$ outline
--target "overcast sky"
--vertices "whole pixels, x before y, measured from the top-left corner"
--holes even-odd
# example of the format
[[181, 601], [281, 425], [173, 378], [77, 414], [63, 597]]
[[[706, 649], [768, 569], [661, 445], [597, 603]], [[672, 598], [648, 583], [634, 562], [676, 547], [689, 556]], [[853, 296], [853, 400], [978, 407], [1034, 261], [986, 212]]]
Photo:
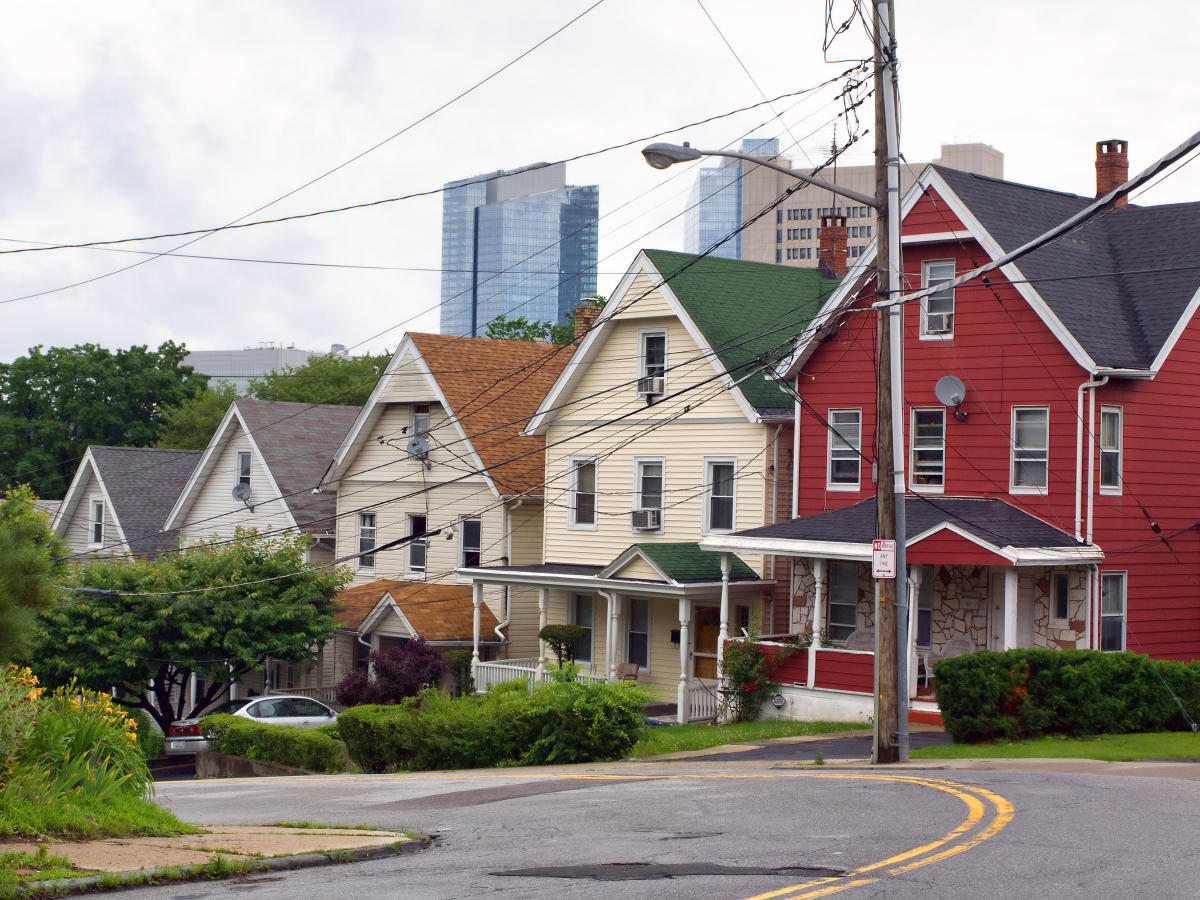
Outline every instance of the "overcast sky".
[[[823, 61], [824, 4], [815, 0], [748, 3], [736, 0], [605, 0], [557, 36], [467, 96], [413, 127], [415, 122], [503, 66], [591, 6], [594, 0], [479, 2], [274, 2], [70, 3], [7, 3], [0, 58], [0, 248], [125, 238], [224, 225], [296, 190], [252, 219], [309, 212], [421, 192], [481, 172], [567, 158], [686, 125], [831, 79], [868, 50], [860, 25], [837, 39]], [[270, 340], [323, 351], [334, 341], [372, 352], [395, 347], [404, 331], [438, 329], [441, 203], [437, 194], [366, 209], [226, 232], [193, 243], [179, 253], [254, 261], [159, 257], [111, 275], [146, 258], [128, 250], [170, 250], [183, 240], [0, 256], [0, 360], [10, 360], [32, 346], [93, 342], [112, 348], [173, 339], [193, 349], [229, 349]], [[1200, 4], [1182, 0], [1140, 6], [1114, 0], [1016, 0], [988, 5], [949, 0], [897, 0], [903, 155], [914, 164], [936, 156], [941, 143], [980, 141], [1002, 150], [1008, 179], [1088, 195], [1094, 192], [1094, 143], [1111, 137], [1129, 140], [1131, 172], [1139, 171], [1198, 129], [1195, 56]], [[600, 184], [600, 292], [608, 293], [640, 247], [682, 249], [681, 216], [695, 171], [655, 172], [643, 163], [636, 145], [567, 164], [570, 184]], [[847, 133], [835, 87], [751, 112], [680, 130], [661, 139], [709, 147], [736, 146], [746, 135], [777, 136], [799, 164], [822, 160], [834, 132]], [[1200, 200], [1200, 165], [1187, 165], [1137, 199], [1144, 203]], [[408, 130], [308, 188], [296, 189], [403, 130]], [[868, 164], [871, 136], [843, 159]], [[844, 19], [852, 4], [838, 0], [834, 9]]]

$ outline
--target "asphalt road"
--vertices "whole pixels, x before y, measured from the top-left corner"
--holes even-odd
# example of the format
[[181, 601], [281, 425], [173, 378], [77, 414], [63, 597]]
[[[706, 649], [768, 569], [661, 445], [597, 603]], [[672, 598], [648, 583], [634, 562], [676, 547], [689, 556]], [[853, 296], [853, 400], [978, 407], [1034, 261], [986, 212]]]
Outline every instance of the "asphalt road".
[[188, 821], [219, 823], [306, 821], [405, 829], [437, 835], [435, 846], [418, 854], [364, 863], [228, 881], [139, 889], [137, 897], [194, 899], [235, 897], [461, 898], [488, 895], [517, 898], [734, 898], [844, 896], [851, 898], [1011, 898], [1196, 897], [1200, 892], [1200, 861], [1193, 849], [1200, 819], [1200, 781], [1027, 772], [880, 769], [856, 770], [817, 766], [701, 760], [690, 763], [630, 763], [562, 768], [386, 776], [316, 776], [300, 779], [239, 779], [159, 784], [157, 797]]

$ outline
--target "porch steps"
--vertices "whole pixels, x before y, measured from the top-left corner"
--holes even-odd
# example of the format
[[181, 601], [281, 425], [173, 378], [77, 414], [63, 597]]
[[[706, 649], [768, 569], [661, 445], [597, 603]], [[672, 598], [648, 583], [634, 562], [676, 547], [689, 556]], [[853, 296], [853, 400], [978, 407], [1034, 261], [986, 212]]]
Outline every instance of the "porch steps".
[[910, 706], [908, 719], [910, 724], [922, 724], [944, 728], [944, 723], [939, 709], [936, 704], [919, 700], [913, 700]]

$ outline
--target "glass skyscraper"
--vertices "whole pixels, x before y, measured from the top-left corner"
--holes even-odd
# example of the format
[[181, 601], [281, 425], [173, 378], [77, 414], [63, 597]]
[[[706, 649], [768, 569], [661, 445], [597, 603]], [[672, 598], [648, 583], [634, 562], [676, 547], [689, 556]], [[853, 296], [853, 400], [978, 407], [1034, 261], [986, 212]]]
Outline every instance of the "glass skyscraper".
[[[743, 181], [747, 164], [742, 160], [724, 159], [718, 167], [701, 168], [689, 198], [688, 208], [685, 218], [685, 251], [691, 253], [702, 253], [726, 237], [741, 225], [743, 212]], [[778, 155], [778, 140], [774, 138], [744, 139], [739, 152], [750, 156], [773, 157]], [[733, 259], [741, 258], [741, 235], [740, 231], [714, 249], [710, 255]]]
[[507, 172], [499, 171], [445, 184], [443, 197], [441, 333], [449, 335], [482, 336], [489, 322], [500, 316], [561, 323], [582, 297], [596, 293], [598, 186], [568, 186], [565, 182], [565, 163], [542, 163]]

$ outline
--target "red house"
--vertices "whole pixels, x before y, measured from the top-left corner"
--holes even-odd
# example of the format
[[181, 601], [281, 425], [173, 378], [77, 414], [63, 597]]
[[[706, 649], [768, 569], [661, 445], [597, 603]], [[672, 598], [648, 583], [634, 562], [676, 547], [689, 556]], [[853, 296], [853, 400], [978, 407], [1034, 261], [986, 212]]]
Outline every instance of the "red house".
[[[1135, 651], [1183, 661], [1200, 657], [1200, 327], [1194, 316], [1200, 294], [1200, 202], [1142, 207], [1121, 201], [1063, 237], [982, 278], [938, 292], [904, 309], [904, 374], [907, 549], [914, 600], [909, 642], [910, 686], [919, 685], [929, 659], [978, 648], [1071, 647]], [[847, 679], [844, 645], [870, 646], [864, 634], [874, 626], [869, 544], [874, 536], [875, 336], [873, 254], [860, 259], [785, 365], [799, 397], [794, 458], [794, 520], [705, 541], [706, 549], [784, 555], [792, 560], [792, 628], [826, 636], [830, 647], [789, 665], [798, 688], [871, 691], [869, 659], [859, 660], [862, 684]], [[907, 290], [935, 286], [1013, 250], [1092, 203], [1091, 199], [933, 166], [926, 167], [903, 204], [902, 245]], [[1128, 178], [1125, 141], [1097, 144], [1097, 197]]]

